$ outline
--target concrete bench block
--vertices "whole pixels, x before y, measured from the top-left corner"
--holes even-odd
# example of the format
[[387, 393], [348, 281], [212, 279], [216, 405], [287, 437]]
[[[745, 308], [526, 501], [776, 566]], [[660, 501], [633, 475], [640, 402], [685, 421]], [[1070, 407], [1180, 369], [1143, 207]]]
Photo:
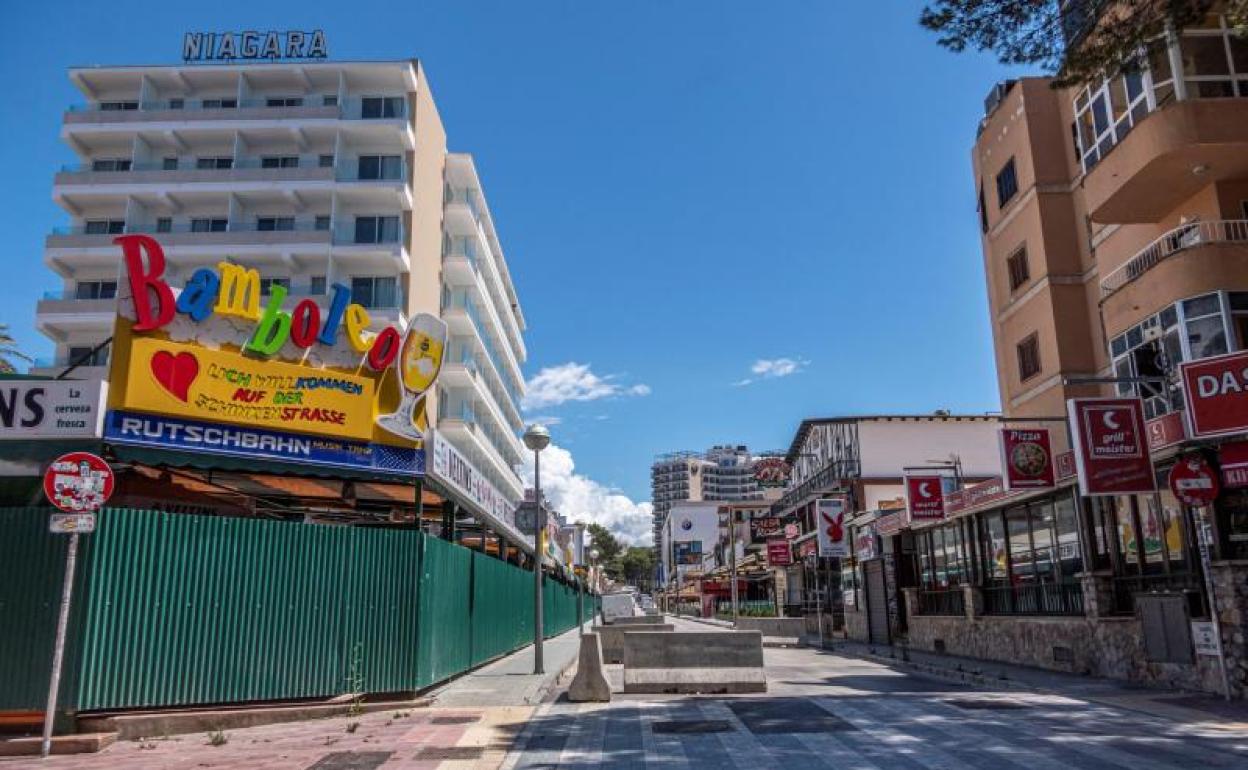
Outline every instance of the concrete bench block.
[[664, 621], [663, 617], [659, 615], [647, 615], [643, 616], [619, 617], [614, 620], [614, 625], [663, 625]]
[[568, 690], [568, 699], [573, 702], [609, 702], [611, 698], [610, 685], [605, 675], [600, 637], [597, 633], [587, 632], [581, 638], [577, 672]]
[[765, 692], [767, 688], [764, 667], [762, 633], [756, 630], [727, 632], [721, 631], [666, 633], [655, 633], [648, 630], [623, 635], [624, 653], [624, 692], [629, 693], [728, 693]]

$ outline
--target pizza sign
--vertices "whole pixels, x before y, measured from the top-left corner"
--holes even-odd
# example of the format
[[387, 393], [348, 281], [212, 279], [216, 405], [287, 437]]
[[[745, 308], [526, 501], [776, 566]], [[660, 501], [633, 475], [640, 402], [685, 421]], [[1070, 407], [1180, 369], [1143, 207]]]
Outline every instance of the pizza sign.
[[1055, 479], [1049, 430], [1041, 428], [1013, 429], [1007, 427], [1001, 431], [1000, 442], [1006, 491], [1022, 489], [1043, 489], [1055, 486]]

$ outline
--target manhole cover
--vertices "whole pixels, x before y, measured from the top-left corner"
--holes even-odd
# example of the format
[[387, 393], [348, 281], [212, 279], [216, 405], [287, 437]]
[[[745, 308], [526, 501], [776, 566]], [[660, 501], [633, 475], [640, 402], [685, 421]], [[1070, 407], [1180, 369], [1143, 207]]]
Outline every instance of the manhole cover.
[[484, 752], [482, 747], [466, 746], [462, 747], [433, 747], [422, 750], [416, 756], [416, 760], [437, 761], [460, 761], [480, 759]]
[[475, 723], [479, 721], [480, 717], [474, 716], [442, 716], [438, 717], [434, 717], [430, 720], [433, 725], [454, 725]]
[[655, 722], [652, 730], [656, 733], [677, 734], [686, 734], [732, 732], [733, 728], [727, 720], [673, 720], [671, 721]]
[[856, 729], [851, 724], [804, 699], [771, 699], [730, 702], [729, 707], [751, 732], [757, 734], [784, 734], [817, 733], [852, 730]]
[[326, 754], [314, 764], [310, 766], [305, 770], [374, 770], [382, 765], [391, 758], [393, 752], [363, 752], [343, 751]]
[[1027, 709], [1033, 706], [1016, 701], [992, 699], [950, 699], [943, 702], [962, 709], [977, 710], [1020, 709]]

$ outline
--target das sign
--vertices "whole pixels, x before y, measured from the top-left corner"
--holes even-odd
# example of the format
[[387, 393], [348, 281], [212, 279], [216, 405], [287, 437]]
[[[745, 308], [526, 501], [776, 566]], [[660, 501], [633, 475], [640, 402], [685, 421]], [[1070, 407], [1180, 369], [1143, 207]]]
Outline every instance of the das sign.
[[1248, 431], [1248, 350], [1179, 364], [1192, 438], [1213, 437]]
[[1218, 478], [1201, 455], [1190, 455], [1180, 458], [1174, 465], [1169, 476], [1169, 486], [1175, 497], [1185, 504], [1194, 507], [1204, 507], [1213, 503], [1220, 491]]
[[943, 478], [938, 475], [906, 476], [906, 491], [908, 508], [911, 520], [927, 520], [940, 519], [944, 517], [944, 511]]
[[1005, 428], [1001, 430], [1000, 441], [1006, 491], [1025, 489], [1043, 489], [1055, 486], [1055, 479], [1049, 430], [1041, 428], [1013, 429]]
[[1068, 400], [1068, 412], [1075, 445], [1075, 457], [1081, 493], [1086, 496], [1146, 493], [1157, 491], [1152, 463], [1148, 451], [1142, 401], [1137, 398], [1078, 398]]
[[87, 514], [97, 512], [112, 494], [114, 485], [113, 471], [102, 458], [88, 452], [70, 452], [55, 459], [44, 474], [43, 489], [48, 501], [61, 510], [73, 514]]

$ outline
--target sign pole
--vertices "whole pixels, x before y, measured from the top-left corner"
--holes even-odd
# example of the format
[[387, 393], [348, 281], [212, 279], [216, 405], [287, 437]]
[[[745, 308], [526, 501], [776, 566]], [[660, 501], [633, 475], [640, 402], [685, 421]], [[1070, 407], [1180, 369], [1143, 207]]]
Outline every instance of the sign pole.
[[736, 516], [736, 511], [730, 508], [729, 515], [729, 527], [730, 541], [729, 545], [731, 550], [730, 560], [731, 564], [731, 588], [732, 618], [733, 628], [737, 627], [739, 619], [739, 599], [738, 590], [736, 544], [735, 528]]
[[1210, 548], [1212, 541], [1212, 529], [1206, 513], [1207, 508], [1201, 508], [1194, 512], [1198, 515], [1199, 531], [1199, 549], [1206, 593], [1210, 611], [1219, 664], [1223, 682], [1224, 697], [1227, 701], [1231, 700], [1231, 687], [1221, 635], [1220, 623], [1210, 564]]
[[49, 756], [51, 749], [51, 742], [63, 660], [65, 641], [75, 573], [79, 539], [80, 535], [75, 531], [70, 536], [67, 552], [65, 574], [52, 662], [48, 699], [45, 712], [41, 748], [41, 757], [45, 758]]

